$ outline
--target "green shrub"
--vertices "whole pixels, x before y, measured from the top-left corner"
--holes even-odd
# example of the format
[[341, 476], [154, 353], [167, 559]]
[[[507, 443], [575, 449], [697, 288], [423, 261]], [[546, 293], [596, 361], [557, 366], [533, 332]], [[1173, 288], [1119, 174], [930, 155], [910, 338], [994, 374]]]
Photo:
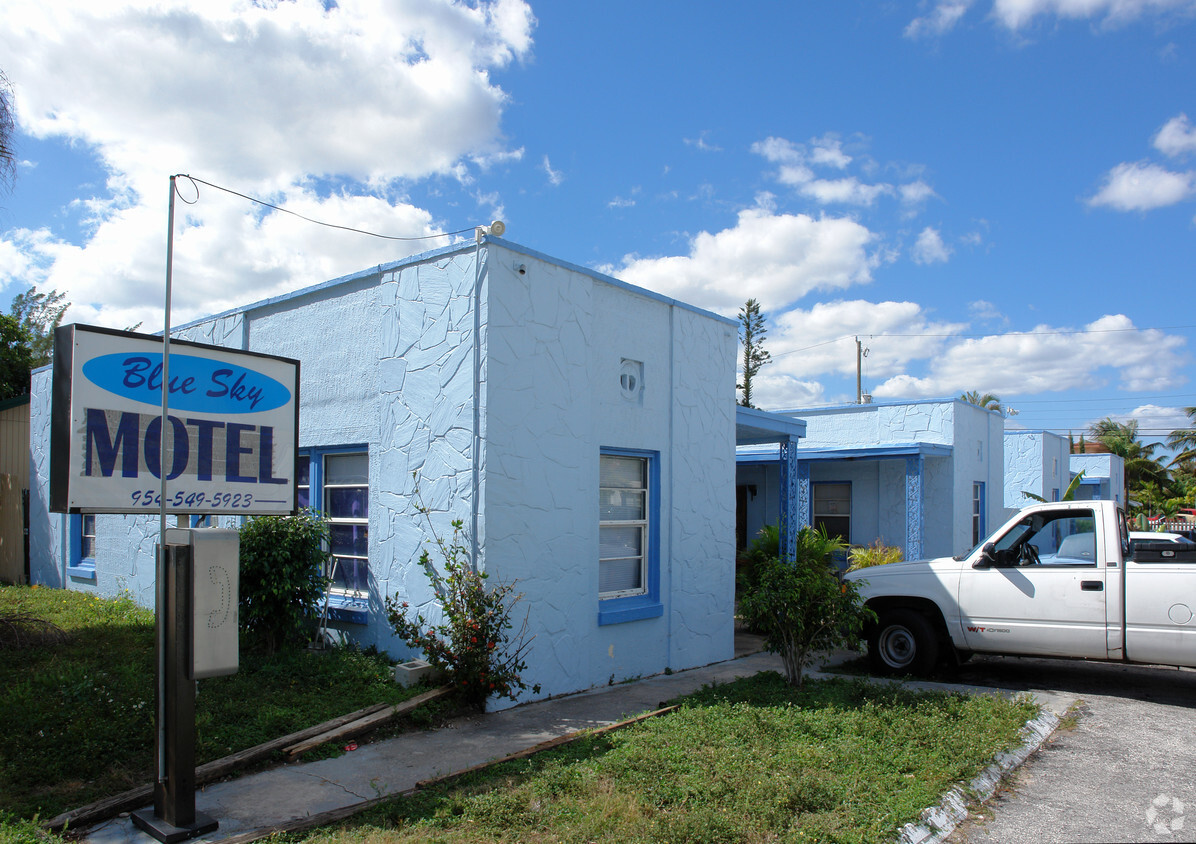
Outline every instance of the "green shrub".
[[[455, 519], [452, 539], [447, 542], [433, 532], [434, 539], [444, 559], [443, 573], [437, 571], [425, 548], [419, 562], [432, 583], [442, 607], [442, 622], [431, 625], [420, 612], [411, 617], [409, 603], [386, 599], [388, 618], [397, 635], [409, 646], [422, 652], [428, 662], [446, 674], [467, 705], [480, 711], [484, 710], [486, 700], [493, 695], [515, 700], [519, 692], [528, 689], [522, 678], [532, 637], [527, 636], [527, 615], [514, 636], [514, 609], [523, 594], [515, 594], [513, 584], [491, 584], [486, 573], [475, 570], [469, 551], [463, 544], [463, 522]], [[420, 500], [416, 509], [427, 518], [428, 512]], [[532, 687], [533, 693], [540, 693], [537, 685]]]
[[903, 553], [899, 547], [886, 545], [878, 538], [872, 545], [851, 547], [848, 552], [849, 566], [848, 571], [853, 571], [874, 566], [900, 562], [903, 560]]
[[737, 596], [741, 594], [755, 582], [757, 568], [763, 563], [780, 555], [780, 531], [778, 525], [764, 525], [757, 535], [737, 557], [737, 570], [736, 574]]
[[824, 530], [803, 527], [796, 537], [793, 561], [784, 561], [778, 556], [757, 564], [753, 582], [745, 583], [739, 609], [746, 625], [765, 634], [765, 649], [781, 655], [788, 681], [800, 689], [804, 670], [817, 652], [855, 643], [859, 639], [864, 623], [872, 617], [872, 611], [863, 607], [857, 583], [840, 580], [831, 568], [831, 555], [843, 546], [841, 539], [828, 537]]
[[328, 583], [326, 568], [328, 558], [329, 527], [324, 517], [316, 511], [307, 509], [294, 516], [262, 516], [250, 519], [240, 530], [240, 615], [242, 628], [269, 654], [286, 645], [302, 641], [310, 620], [314, 618]]

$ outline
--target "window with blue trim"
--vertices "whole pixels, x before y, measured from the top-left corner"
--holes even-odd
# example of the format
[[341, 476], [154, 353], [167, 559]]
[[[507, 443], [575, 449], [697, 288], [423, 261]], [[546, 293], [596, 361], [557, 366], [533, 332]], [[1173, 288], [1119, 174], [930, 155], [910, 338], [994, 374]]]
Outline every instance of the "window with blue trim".
[[369, 573], [368, 510], [369, 492], [368, 469], [368, 452], [364, 446], [304, 449], [298, 457], [297, 504], [300, 508], [313, 507], [322, 511], [329, 524], [332, 561], [330, 571], [329, 604], [336, 617], [350, 621], [365, 621], [368, 607]]
[[603, 449], [600, 455], [599, 478], [599, 549], [598, 570], [599, 624], [606, 624], [658, 616], [663, 613], [659, 592], [659, 453], [631, 450]]
[[68, 574], [74, 578], [95, 579], [96, 516], [93, 514], [71, 515], [69, 520], [70, 540], [70, 559]]
[[978, 546], [981, 541], [987, 535], [985, 515], [985, 484], [981, 482], [973, 482], [972, 513], [973, 537], [972, 542], [973, 546]]

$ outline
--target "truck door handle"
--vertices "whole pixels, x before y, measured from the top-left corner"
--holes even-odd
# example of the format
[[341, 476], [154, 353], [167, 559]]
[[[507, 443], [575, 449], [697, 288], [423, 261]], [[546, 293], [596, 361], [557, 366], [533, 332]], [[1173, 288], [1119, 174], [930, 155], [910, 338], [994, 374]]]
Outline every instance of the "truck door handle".
[[1082, 591], [1103, 591], [1103, 581], [1098, 581], [1086, 580], [1081, 582], [1081, 587]]

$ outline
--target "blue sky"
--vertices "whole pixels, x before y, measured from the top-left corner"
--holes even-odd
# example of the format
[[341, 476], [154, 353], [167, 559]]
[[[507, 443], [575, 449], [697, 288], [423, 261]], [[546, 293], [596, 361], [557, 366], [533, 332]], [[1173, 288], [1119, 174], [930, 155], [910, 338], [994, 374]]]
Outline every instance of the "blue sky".
[[[817, 406], [855, 399], [855, 336], [867, 347], [862, 386], [880, 401], [992, 392], [1020, 411], [1011, 424], [1077, 433], [1099, 417], [1138, 418], [1143, 430], [1165, 432], [1185, 424], [1182, 407], [1195, 405], [1192, 296], [1196, 248], [1196, 0], [928, 0], [920, 2], [520, 2], [454, 4], [432, 0], [129, 3], [7, 0], [0, 55], [16, 97], [20, 167], [14, 190], [0, 199], [0, 303], [31, 285], [68, 292], [71, 322], [161, 327], [169, 175], [182, 172], [332, 223], [413, 238], [503, 220], [513, 241], [730, 316], [751, 296], [763, 303], [774, 360], [757, 377], [756, 402], [765, 409]], [[317, 227], [201, 185], [198, 202], [177, 207], [173, 321], [177, 322], [356, 271], [449, 241], [386, 241]]]

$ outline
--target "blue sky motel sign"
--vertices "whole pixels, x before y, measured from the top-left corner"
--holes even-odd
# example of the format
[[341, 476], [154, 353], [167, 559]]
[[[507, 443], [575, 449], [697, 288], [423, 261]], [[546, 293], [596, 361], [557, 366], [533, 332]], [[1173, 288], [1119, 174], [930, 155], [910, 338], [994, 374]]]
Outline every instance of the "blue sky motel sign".
[[161, 454], [162, 338], [83, 325], [71, 325], [57, 329], [55, 343], [50, 482], [51, 509], [56, 512], [157, 513], [162, 503], [161, 476], [166, 473], [166, 510], [173, 513], [252, 515], [294, 513], [295, 505], [299, 364], [297, 360], [175, 340], [170, 345], [166, 450]]

